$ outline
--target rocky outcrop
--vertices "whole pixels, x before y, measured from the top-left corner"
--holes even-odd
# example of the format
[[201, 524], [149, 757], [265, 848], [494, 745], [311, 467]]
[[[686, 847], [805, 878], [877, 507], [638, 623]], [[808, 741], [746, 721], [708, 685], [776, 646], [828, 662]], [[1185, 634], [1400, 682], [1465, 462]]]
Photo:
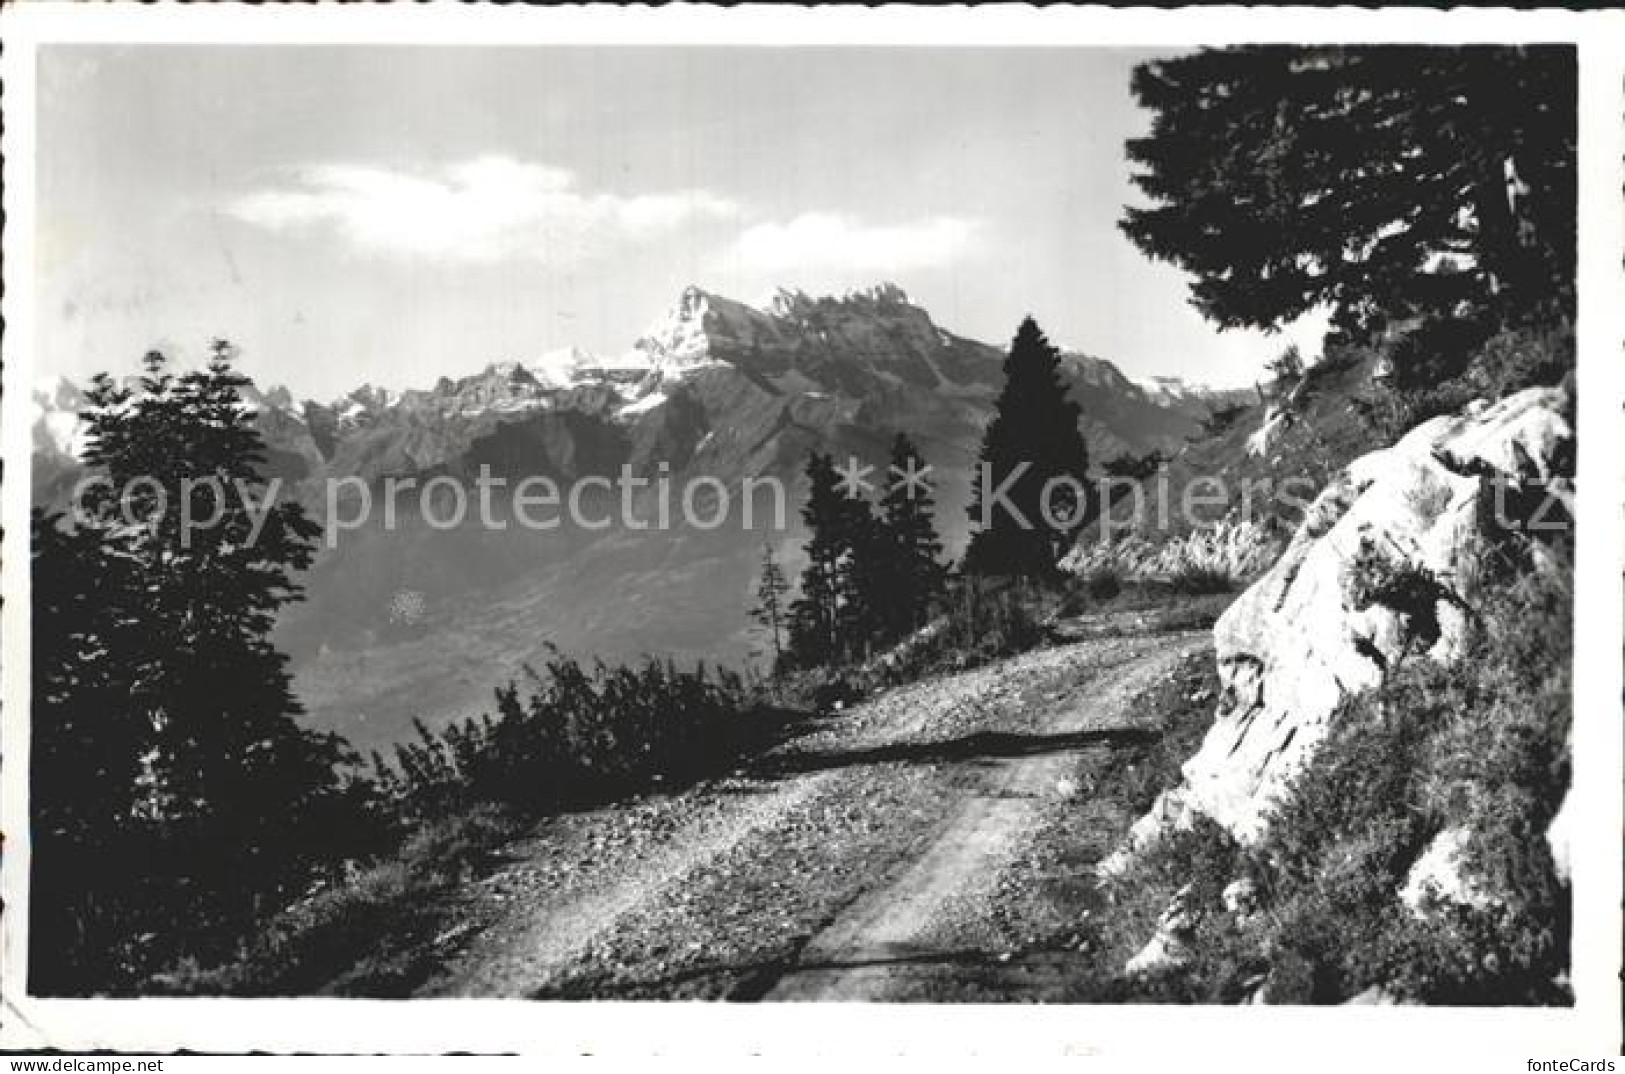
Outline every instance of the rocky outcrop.
[[[1323, 740], [1344, 697], [1377, 686], [1399, 661], [1421, 655], [1448, 662], [1463, 651], [1476, 592], [1474, 549], [1500, 521], [1522, 521], [1539, 491], [1567, 501], [1575, 440], [1562, 390], [1538, 388], [1426, 422], [1391, 447], [1357, 459], [1318, 496], [1279, 562], [1232, 605], [1214, 628], [1219, 670], [1225, 689], [1217, 716], [1198, 753], [1183, 765], [1184, 784], [1166, 793], [1134, 827], [1126, 845], [1100, 865], [1103, 875], [1120, 874], [1141, 850], [1200, 815], [1213, 819], [1245, 846], [1264, 832], [1273, 804], [1287, 792]], [[1416, 886], [1450, 894], [1457, 847], [1440, 844], [1416, 879]]]

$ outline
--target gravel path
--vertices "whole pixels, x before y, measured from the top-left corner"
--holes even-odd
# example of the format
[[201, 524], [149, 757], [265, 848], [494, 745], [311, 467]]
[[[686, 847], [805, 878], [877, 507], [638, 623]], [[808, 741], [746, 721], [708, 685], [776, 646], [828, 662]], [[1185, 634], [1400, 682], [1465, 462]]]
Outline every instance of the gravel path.
[[1064, 920], [1064, 908], [1036, 905], [1034, 871], [1057, 859], [1044, 836], [1064, 820], [1076, 830], [1075, 775], [1149, 732], [1135, 700], [1210, 643], [1207, 631], [1089, 641], [1030, 653], [995, 665], [894, 690], [835, 717], [728, 777], [683, 792], [549, 821], [513, 850], [513, 860], [467, 894], [467, 921], [445, 937], [448, 951], [461, 951], [422, 994], [553, 998], [962, 999], [1043, 998], [1055, 961], [1029, 949]]

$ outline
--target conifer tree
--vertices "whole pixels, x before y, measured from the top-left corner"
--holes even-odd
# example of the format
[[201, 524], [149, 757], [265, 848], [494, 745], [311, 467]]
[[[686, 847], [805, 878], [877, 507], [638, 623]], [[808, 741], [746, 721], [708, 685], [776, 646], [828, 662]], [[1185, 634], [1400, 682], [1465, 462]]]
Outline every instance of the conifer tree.
[[801, 594], [790, 608], [790, 654], [802, 666], [815, 666], [854, 657], [877, 636], [876, 619], [878, 590], [874, 572], [882, 566], [875, 553], [879, 527], [868, 501], [845, 490], [830, 454], [810, 453], [806, 469], [810, 491], [800, 513], [809, 535], [805, 547], [808, 563], [801, 577]]
[[1461, 335], [1463, 322], [1491, 326], [1573, 313], [1576, 185], [1576, 59], [1572, 47], [1347, 47], [1247, 46], [1205, 51], [1140, 65], [1133, 74], [1133, 95], [1154, 116], [1150, 134], [1127, 143], [1128, 158], [1142, 167], [1133, 179], [1150, 204], [1128, 208], [1120, 228], [1146, 253], [1189, 272], [1193, 304], [1219, 327], [1277, 327], [1321, 306], [1333, 309], [1335, 328], [1355, 342], [1419, 321], [1436, 341]]
[[1005, 363], [1005, 382], [983, 440], [969, 514], [973, 531], [962, 565], [967, 573], [1037, 578], [1051, 576], [1077, 530], [1086, 522], [1092, 506], [1087, 483], [1087, 447], [1079, 428], [1080, 406], [1068, 398], [1060, 372], [1059, 354], [1030, 316], [1020, 324]]
[[885, 538], [883, 552], [886, 564], [881, 576], [885, 588], [880, 603], [886, 612], [886, 629], [893, 637], [917, 628], [925, 621], [933, 602], [941, 595], [946, 581], [946, 568], [940, 561], [943, 547], [934, 525], [932, 490], [925, 476], [928, 466], [906, 434], [898, 433], [890, 451], [887, 485], [879, 506], [880, 528]]
[[838, 629], [843, 581], [843, 561], [849, 552], [849, 535], [843, 522], [846, 509], [831, 455], [810, 452], [805, 470], [809, 483], [808, 497], [800, 512], [808, 533], [805, 549], [808, 562], [801, 575], [799, 597], [792, 603], [790, 629], [791, 652], [801, 666], [815, 666], [832, 660], [840, 649]]
[[[200, 824], [209, 831], [228, 832], [251, 859], [266, 853], [258, 844], [314, 786], [321, 785], [335, 758], [331, 742], [304, 733], [292, 719], [302, 711], [292, 692], [285, 658], [269, 640], [277, 611], [301, 594], [290, 573], [310, 565], [319, 528], [294, 501], [267, 504], [264, 444], [240, 391], [249, 382], [232, 369], [229, 345], [217, 341], [207, 369], [176, 377], [166, 372], [163, 355], [151, 354], [138, 396], [99, 378], [89, 394], [87, 465], [105, 472], [112, 484], [98, 485], [86, 503], [101, 530], [118, 534], [124, 551], [139, 563], [151, 595], [144, 622], [154, 645], [154, 662], [139, 681], [154, 724], [153, 758], [155, 793], [171, 805], [150, 804], [160, 820]], [[118, 496], [133, 490], [135, 526], [125, 526]]]
[[788, 613], [784, 600], [791, 587], [769, 544], [764, 543], [759, 577], [756, 592], [756, 601], [751, 610], [751, 617], [769, 633], [773, 648], [775, 674], [782, 668], [785, 654], [784, 630]]
[[895, 542], [866, 497], [849, 497], [841, 522], [847, 552], [841, 563], [839, 578], [840, 602], [838, 616], [839, 633], [845, 656], [864, 658], [871, 654], [873, 647], [892, 636], [897, 590]]
[[[225, 343], [217, 343], [207, 369], [175, 377], [161, 354], [149, 354], [137, 390], [121, 388], [103, 374], [88, 392], [86, 465], [101, 481], [86, 488], [71, 528], [59, 517], [39, 516], [34, 523], [34, 571], [45, 583], [36, 600], [35, 680], [43, 685], [34, 712], [35, 780], [83, 787], [107, 777], [131, 790], [87, 819], [46, 795], [39, 802], [40, 848], [41, 869], [70, 868], [75, 855], [107, 842], [142, 847], [141, 883], [123, 892], [128, 927], [154, 928], [141, 914], [184, 915], [198, 934], [244, 925], [260, 904], [288, 894], [327, 846], [351, 757], [339, 738], [302, 729], [284, 658], [269, 638], [276, 613], [300, 594], [291, 573], [310, 565], [319, 528], [295, 502], [273, 502], [261, 471], [265, 450]], [[47, 884], [72, 884], [65, 873], [39, 876]]]

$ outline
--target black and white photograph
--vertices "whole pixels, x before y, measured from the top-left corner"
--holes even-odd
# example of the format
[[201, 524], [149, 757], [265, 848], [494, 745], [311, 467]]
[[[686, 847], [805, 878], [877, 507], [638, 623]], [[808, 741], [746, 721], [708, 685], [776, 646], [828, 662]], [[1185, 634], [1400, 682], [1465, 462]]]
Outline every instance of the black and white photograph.
[[[195, 38], [138, 18], [129, 36], [45, 32], [7, 46], [4, 404], [4, 1023], [9, 1048], [300, 1050], [300, 1001], [371, 1053], [425, 1037], [358, 1036], [431, 1000], [506, 1001], [434, 1007], [446, 1050], [484, 1050], [458, 1034], [458, 1010], [554, 1020], [695, 1011], [928, 1012], [943, 1023], [1033, 1011], [1082, 1041], [1115, 1011], [1170, 1028], [1196, 1006], [1259, 1019], [1281, 1005], [1425, 1028], [1430, 1011], [1529, 1039], [1509, 1060], [1618, 1055], [1621, 873], [1620, 268], [1625, 252], [1625, 64], [1586, 40], [1625, 28], [1611, 15], [1427, 23], [1414, 41], [1368, 11], [1343, 36], [1164, 13], [1138, 38], [1101, 42], [1036, 12], [960, 12], [917, 43], [884, 7], [821, 37], [730, 38], [751, 12], [669, 10], [572, 34], [568, 12], [507, 11], [514, 34], [444, 39], [361, 10], [342, 33], [233, 38], [218, 10]], [[235, 1000], [284, 1000], [275, 1030]]]

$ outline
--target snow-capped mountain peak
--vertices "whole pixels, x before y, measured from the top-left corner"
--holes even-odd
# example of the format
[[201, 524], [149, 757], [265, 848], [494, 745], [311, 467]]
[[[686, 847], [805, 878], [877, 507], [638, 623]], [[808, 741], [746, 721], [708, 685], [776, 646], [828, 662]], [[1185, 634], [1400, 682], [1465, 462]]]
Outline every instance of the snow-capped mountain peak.
[[654, 322], [634, 346], [634, 351], [643, 356], [651, 368], [664, 374], [678, 373], [719, 359], [713, 352], [715, 340], [727, 340], [750, 346], [762, 341], [760, 337], [774, 334], [765, 314], [745, 304], [707, 292], [696, 286], [688, 285], [670, 309]]

